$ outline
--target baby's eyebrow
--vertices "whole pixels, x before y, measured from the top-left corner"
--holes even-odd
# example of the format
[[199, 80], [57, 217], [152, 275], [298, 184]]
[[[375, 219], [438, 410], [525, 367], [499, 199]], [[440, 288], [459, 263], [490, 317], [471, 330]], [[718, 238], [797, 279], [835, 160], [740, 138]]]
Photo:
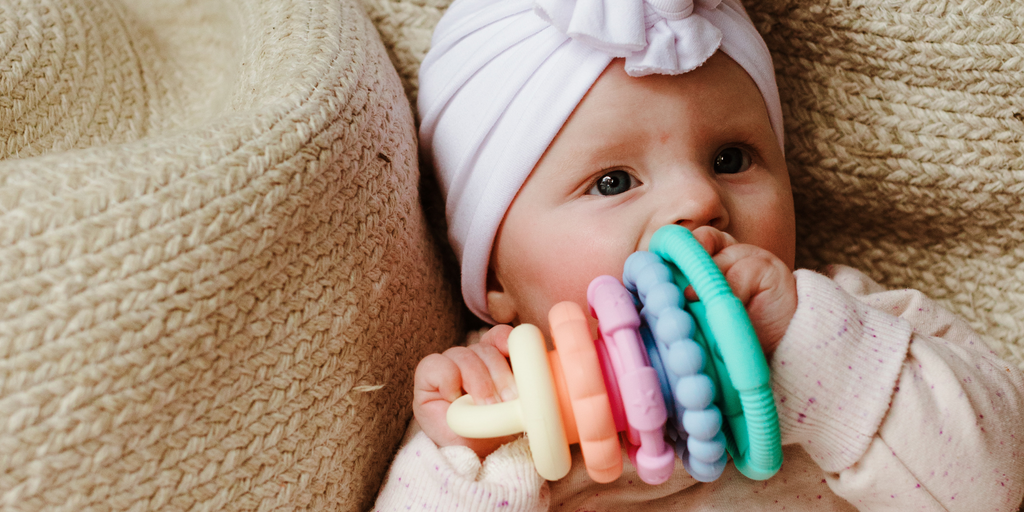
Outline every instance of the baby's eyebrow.
[[598, 160], [603, 157], [614, 156], [629, 156], [642, 149], [650, 138], [637, 135], [638, 136], [619, 137], [609, 136], [598, 139], [591, 138], [584, 142], [579, 142], [572, 147], [572, 152], [580, 154], [579, 159], [590, 161]]

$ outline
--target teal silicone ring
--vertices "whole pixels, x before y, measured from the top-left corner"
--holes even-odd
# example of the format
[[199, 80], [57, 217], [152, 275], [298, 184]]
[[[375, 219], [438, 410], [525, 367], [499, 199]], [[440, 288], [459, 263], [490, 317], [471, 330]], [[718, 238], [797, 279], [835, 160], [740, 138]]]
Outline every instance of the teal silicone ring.
[[[702, 331], [704, 347], [717, 370], [720, 390], [716, 402], [725, 417], [727, 448], [738, 470], [747, 477], [756, 480], [766, 480], [778, 472], [782, 463], [781, 439], [776, 408], [771, 390], [768, 365], [742, 302], [734, 296], [722, 273], [709, 255], [686, 228], [675, 225], [661, 227], [653, 236], [648, 250], [675, 266], [681, 274], [676, 280], [681, 289], [688, 283], [693, 286], [702, 307], [688, 307]], [[738, 401], [726, 399], [738, 396]]]

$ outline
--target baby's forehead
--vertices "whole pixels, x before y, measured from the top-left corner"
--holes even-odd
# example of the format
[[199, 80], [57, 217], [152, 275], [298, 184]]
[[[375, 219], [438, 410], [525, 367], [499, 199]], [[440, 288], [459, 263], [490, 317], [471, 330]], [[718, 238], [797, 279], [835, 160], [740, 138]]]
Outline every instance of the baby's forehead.
[[671, 74], [652, 74], [640, 76], [631, 76], [624, 67], [622, 58], [612, 60], [590, 88], [580, 103], [634, 103], [644, 101], [657, 101], [659, 96], [690, 96], [704, 99], [709, 101], [742, 98], [756, 99], [761, 105], [765, 105], [760, 89], [748, 72], [732, 58], [719, 50], [698, 67], [685, 73]]
[[[698, 68], [685, 74], [632, 77], [625, 72], [620, 58], [611, 62], [573, 111], [551, 144], [572, 137], [578, 152], [606, 149], [608, 145], [642, 144], [645, 140], [630, 140], [631, 137], [663, 139], [686, 133], [664, 133], [666, 129], [684, 132], [692, 126], [706, 132], [720, 130], [734, 131], [739, 128], [764, 131], [774, 138], [769, 112], [757, 86], [743, 68], [720, 51]], [[674, 122], [660, 123], [665, 117]]]

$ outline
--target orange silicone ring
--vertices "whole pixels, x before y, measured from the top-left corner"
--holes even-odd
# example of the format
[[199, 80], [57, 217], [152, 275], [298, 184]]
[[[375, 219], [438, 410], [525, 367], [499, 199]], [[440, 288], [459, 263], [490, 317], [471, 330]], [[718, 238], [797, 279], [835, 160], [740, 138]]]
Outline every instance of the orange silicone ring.
[[595, 482], [604, 483], [613, 481], [621, 475], [623, 466], [620, 446], [609, 399], [597, 353], [584, 312], [577, 303], [566, 301], [555, 305], [549, 312], [552, 339], [560, 360], [579, 437], [579, 443], [589, 475]]

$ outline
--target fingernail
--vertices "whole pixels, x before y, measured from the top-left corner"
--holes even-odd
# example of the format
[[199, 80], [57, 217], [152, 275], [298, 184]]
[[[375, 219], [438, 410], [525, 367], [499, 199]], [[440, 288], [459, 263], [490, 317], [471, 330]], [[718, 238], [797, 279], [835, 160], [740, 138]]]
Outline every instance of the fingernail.
[[502, 400], [506, 402], [514, 400], [518, 397], [517, 387], [513, 384], [501, 392], [501, 396]]
[[485, 405], [489, 405], [498, 403], [498, 401], [496, 397], [492, 395], [490, 396], [489, 396], [484, 399], [484, 403]]

